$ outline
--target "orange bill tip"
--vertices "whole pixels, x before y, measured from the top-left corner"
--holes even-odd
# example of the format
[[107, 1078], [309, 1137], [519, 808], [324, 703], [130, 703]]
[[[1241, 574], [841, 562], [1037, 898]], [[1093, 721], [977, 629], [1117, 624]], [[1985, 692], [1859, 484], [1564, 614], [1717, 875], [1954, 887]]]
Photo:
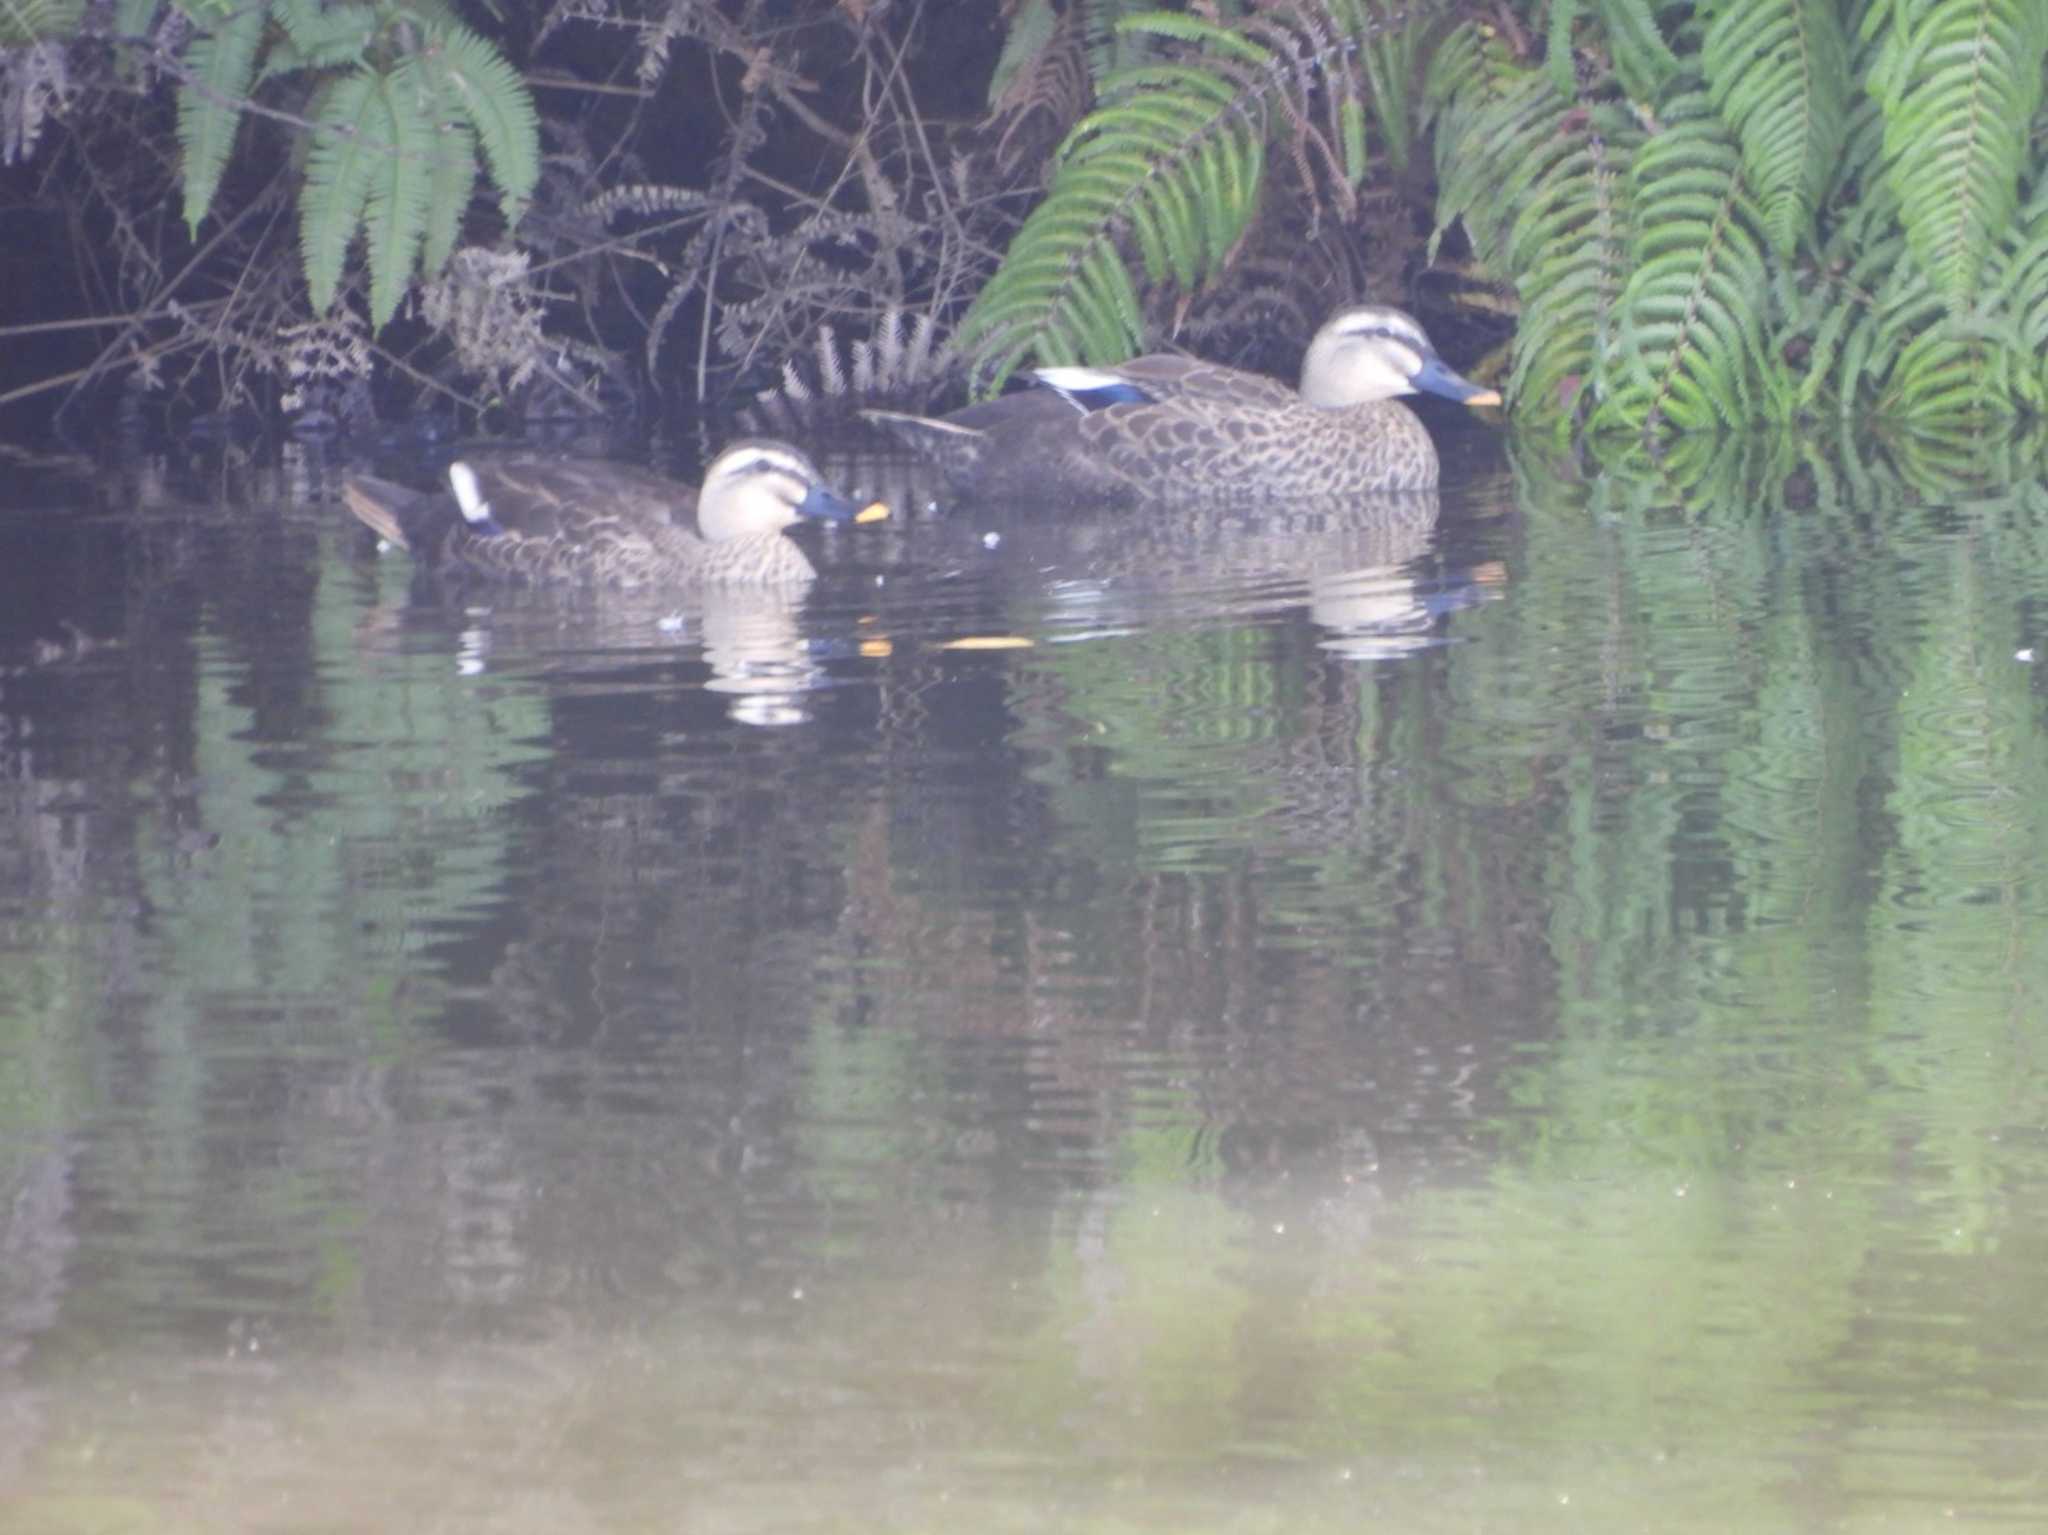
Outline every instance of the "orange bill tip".
[[965, 651], [991, 651], [1030, 648], [1035, 644], [1029, 637], [1009, 635], [985, 635], [964, 637], [942, 643], [937, 648], [942, 650]]

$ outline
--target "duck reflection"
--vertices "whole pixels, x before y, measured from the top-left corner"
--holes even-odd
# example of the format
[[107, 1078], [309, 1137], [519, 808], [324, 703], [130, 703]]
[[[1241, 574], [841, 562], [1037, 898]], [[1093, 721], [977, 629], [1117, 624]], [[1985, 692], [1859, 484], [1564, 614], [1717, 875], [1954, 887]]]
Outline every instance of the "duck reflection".
[[734, 720], [763, 727], [802, 723], [812, 717], [803, 697], [829, 683], [812, 644], [800, 629], [798, 603], [773, 591], [735, 591], [718, 593], [702, 606], [699, 624], [703, 658], [712, 671], [706, 689], [730, 698], [728, 712]]
[[499, 675], [545, 676], [566, 692], [576, 692], [579, 678], [608, 693], [642, 680], [649, 686], [667, 686], [677, 653], [694, 651], [709, 672], [700, 687], [725, 699], [727, 715], [743, 724], [770, 726], [800, 723], [812, 717], [805, 697], [833, 682], [823, 662], [854, 647], [852, 632], [836, 637], [830, 616], [809, 624], [801, 594], [760, 588], [714, 587], [694, 594], [687, 609], [649, 596], [591, 604], [554, 591], [498, 590], [488, 602], [439, 603], [431, 587], [370, 611], [356, 629], [360, 649], [395, 656], [418, 646], [406, 636], [445, 617], [454, 668], [464, 677]]
[[1448, 576], [1423, 577], [1412, 567], [1366, 566], [1310, 577], [1308, 610], [1312, 619], [1324, 632], [1318, 648], [1354, 660], [1387, 659], [1443, 643], [1438, 617], [1498, 596], [1505, 581], [1505, 567], [1498, 562], [1486, 562]]
[[[840, 470], [864, 497], [886, 483], [892, 505], [913, 510], [892, 522], [893, 556], [909, 560], [918, 579], [987, 584], [1003, 595], [1006, 619], [1039, 627], [1038, 639], [1067, 640], [1165, 623], [1203, 625], [1307, 611], [1330, 652], [1357, 659], [1381, 659], [1443, 642], [1442, 615], [1497, 595], [1504, 576], [1499, 565], [1459, 571], [1436, 558], [1441, 504], [1433, 490], [1219, 507], [1212, 503], [1130, 510], [996, 502], [962, 505], [940, 517], [916, 512], [932, 499], [914, 477], [906, 483], [899, 467], [895, 474]], [[929, 630], [946, 605], [924, 602], [918, 611], [894, 614], [895, 623]]]

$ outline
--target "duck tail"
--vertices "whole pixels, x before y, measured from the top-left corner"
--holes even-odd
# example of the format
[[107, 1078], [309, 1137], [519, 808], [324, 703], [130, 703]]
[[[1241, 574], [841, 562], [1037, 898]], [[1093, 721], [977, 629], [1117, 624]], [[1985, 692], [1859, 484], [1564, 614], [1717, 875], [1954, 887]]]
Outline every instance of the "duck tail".
[[410, 552], [414, 546], [399, 519], [399, 509], [415, 499], [417, 493], [403, 486], [368, 475], [357, 475], [347, 478], [342, 488], [343, 500], [351, 514], [389, 543]]
[[1056, 392], [1078, 410], [1085, 413], [1114, 405], [1153, 403], [1157, 397], [1133, 381], [1112, 370], [1078, 366], [1048, 366], [1032, 370], [1032, 376], [1040, 383]]
[[860, 412], [862, 418], [891, 435], [949, 477], [970, 478], [979, 463], [987, 442], [987, 434], [977, 428], [896, 411], [869, 409]]

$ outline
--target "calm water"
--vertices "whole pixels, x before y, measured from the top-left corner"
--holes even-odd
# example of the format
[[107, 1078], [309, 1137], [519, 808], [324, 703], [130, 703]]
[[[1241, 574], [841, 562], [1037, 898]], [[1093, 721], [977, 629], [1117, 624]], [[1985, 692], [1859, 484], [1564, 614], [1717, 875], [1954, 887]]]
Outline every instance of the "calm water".
[[[11, 474], [0, 530], [0, 1528], [22, 1532], [1489, 1531], [2037, 1530], [2048, 1526], [2048, 798], [2048, 490], [1976, 444], [1867, 458], [1770, 443], [1600, 470], [1475, 438], [1455, 446], [1443, 501], [1132, 519], [912, 518], [835, 537], [812, 596], [612, 605], [424, 589], [344, 523], [324, 467]], [[845, 474], [910, 498], [896, 471], [849, 463]]]

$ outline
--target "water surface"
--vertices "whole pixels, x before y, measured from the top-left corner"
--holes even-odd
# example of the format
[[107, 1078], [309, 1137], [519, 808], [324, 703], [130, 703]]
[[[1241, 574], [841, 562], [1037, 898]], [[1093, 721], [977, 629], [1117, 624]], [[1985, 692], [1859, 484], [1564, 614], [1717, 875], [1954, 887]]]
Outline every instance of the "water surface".
[[[24, 1531], [1897, 1530], [2048, 1527], [2047, 735], [2036, 647], [2048, 609], [2048, 492], [1995, 455], [1902, 460], [1781, 443], [1601, 470], [1476, 439], [1454, 445], [1442, 500], [1090, 519], [972, 508], [834, 536], [811, 595], [606, 603], [428, 587], [345, 524], [324, 462], [17, 475], [0, 542], [0, 1525]], [[845, 464], [913, 509], [898, 469]]]

